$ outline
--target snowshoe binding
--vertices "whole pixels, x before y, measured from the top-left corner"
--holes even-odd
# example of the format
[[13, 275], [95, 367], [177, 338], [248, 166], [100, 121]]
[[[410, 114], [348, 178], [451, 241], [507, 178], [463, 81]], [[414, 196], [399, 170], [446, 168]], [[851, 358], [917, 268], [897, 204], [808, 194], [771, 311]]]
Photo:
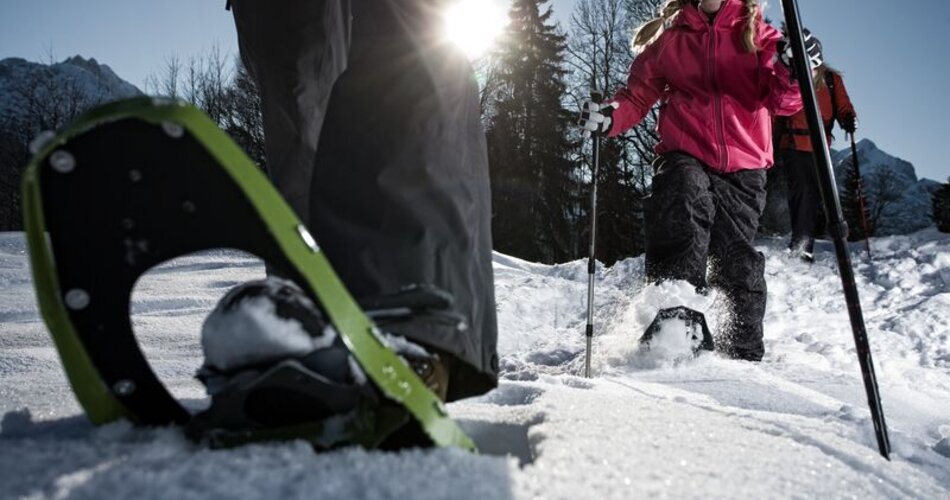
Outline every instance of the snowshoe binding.
[[[195, 439], [209, 442], [213, 446], [226, 446], [252, 441], [306, 437], [317, 448], [328, 449], [341, 444], [352, 444], [353, 436], [386, 435], [408, 423], [408, 414], [398, 405], [389, 404], [369, 380], [339, 335], [320, 310], [293, 282], [274, 277], [238, 285], [226, 295], [205, 321], [201, 339], [206, 362], [197, 375], [213, 400], [210, 408], [195, 415], [188, 425], [188, 433]], [[434, 393], [444, 399], [447, 373], [439, 356], [404, 338], [379, 330], [380, 340], [402, 358]], [[414, 288], [385, 298], [387, 309], [368, 313], [417, 319], [429, 312], [414, 309], [410, 306], [429, 296], [443, 308], [452, 304], [443, 300], [447, 293]], [[394, 428], [376, 433], [365, 432], [375, 423], [364, 418], [367, 408], [387, 412], [386, 422]], [[368, 447], [384, 447], [385, 441], [360, 443]]]

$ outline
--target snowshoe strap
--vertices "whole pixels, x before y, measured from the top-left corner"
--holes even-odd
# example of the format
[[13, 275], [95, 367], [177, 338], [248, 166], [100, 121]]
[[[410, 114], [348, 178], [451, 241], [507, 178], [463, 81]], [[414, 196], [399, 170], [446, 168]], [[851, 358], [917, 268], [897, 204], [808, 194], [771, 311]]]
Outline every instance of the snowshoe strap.
[[414, 285], [394, 293], [358, 299], [360, 306], [367, 311], [376, 311], [398, 309], [408, 309], [412, 311], [437, 310], [446, 310], [452, 307], [454, 300], [451, 293], [431, 285]]
[[[369, 386], [336, 383], [309, 369], [300, 360], [288, 359], [261, 371], [250, 370], [230, 377], [228, 385], [217, 394], [211, 407], [192, 418], [187, 427], [187, 434], [195, 440], [207, 442], [213, 447], [227, 447], [263, 440], [305, 439], [319, 449], [325, 450], [344, 445], [358, 444], [368, 447], [375, 447], [384, 442], [391, 432], [406, 424], [409, 414], [399, 406], [390, 405], [384, 409]], [[387, 418], [372, 418], [381, 412], [386, 412]]]

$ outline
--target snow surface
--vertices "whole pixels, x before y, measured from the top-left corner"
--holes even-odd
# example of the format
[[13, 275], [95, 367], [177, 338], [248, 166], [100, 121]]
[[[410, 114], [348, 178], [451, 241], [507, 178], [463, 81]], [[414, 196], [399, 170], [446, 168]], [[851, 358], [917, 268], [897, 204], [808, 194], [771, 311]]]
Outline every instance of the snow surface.
[[[767, 357], [759, 364], [724, 359], [710, 352], [686, 361], [637, 351], [637, 338], [659, 308], [680, 303], [706, 312], [713, 331], [723, 319], [720, 295], [698, 296], [682, 283], [667, 284], [642, 294], [643, 260], [634, 257], [597, 272], [593, 379], [582, 379], [587, 278], [585, 261], [549, 267], [495, 254], [502, 376], [499, 387], [488, 395], [448, 405], [449, 409], [481, 447], [480, 455], [449, 449], [381, 453], [352, 449], [319, 455], [300, 442], [251, 446], [214, 452], [191, 445], [177, 428], [137, 429], [123, 421], [95, 429], [86, 421], [73, 397], [36, 308], [22, 233], [0, 234], [0, 498], [450, 498], [457, 499], [606, 498], [950, 498], [950, 236], [932, 230], [872, 240], [873, 264], [853, 247], [856, 274], [894, 451], [891, 463], [878, 456], [831, 244], [818, 243], [814, 266], [786, 257], [781, 240], [761, 240], [758, 247], [766, 254], [769, 302], [765, 319]], [[258, 260], [235, 252], [217, 251], [180, 258], [152, 271], [137, 285], [132, 308], [137, 335], [156, 372], [177, 396], [193, 403], [204, 399], [203, 387], [192, 377], [202, 361], [199, 334], [204, 317], [232, 285], [264, 276]]]

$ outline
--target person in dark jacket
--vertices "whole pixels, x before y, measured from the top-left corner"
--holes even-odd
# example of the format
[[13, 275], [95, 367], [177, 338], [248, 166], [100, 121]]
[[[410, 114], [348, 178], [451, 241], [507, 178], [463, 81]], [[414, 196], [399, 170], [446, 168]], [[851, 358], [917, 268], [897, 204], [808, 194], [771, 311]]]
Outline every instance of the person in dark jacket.
[[646, 273], [649, 280], [685, 279], [700, 289], [707, 288], [707, 269], [712, 269], [708, 281], [724, 290], [732, 305], [732, 320], [721, 336], [727, 354], [738, 359], [759, 361], [764, 353], [762, 324], [766, 305], [764, 258], [752, 245], [765, 202], [766, 169], [772, 165], [771, 115], [792, 115], [802, 107], [800, 93], [787, 65], [777, 62], [777, 46], [782, 34], [762, 20], [761, 9], [756, 0], [668, 0], [658, 18], [639, 29], [633, 45], [644, 48], [631, 65], [627, 85], [602, 107], [588, 103], [591, 113], [585, 129], [613, 137], [638, 124], [657, 101], [661, 102], [656, 153], [651, 199], [647, 209]]
[[[789, 117], [776, 117], [775, 131], [778, 151], [775, 162], [786, 169], [788, 193], [788, 205], [792, 232], [788, 249], [807, 263], [814, 260], [814, 243], [820, 229], [822, 215], [820, 191], [810, 134], [806, 116], [803, 110]], [[812, 66], [815, 70], [814, 86], [829, 145], [833, 139], [831, 132], [836, 120], [847, 134], [854, 134], [857, 128], [857, 116], [840, 73], [825, 64], [821, 42], [805, 29], [805, 36], [816, 48], [811, 56]]]
[[448, 401], [484, 393], [497, 385], [496, 322], [490, 232], [490, 196], [486, 141], [480, 120], [478, 92], [472, 68], [462, 52], [441, 40], [442, 0], [283, 0], [275, 2], [234, 0], [230, 3], [237, 29], [241, 57], [261, 93], [268, 173], [274, 184], [311, 231], [345, 285], [357, 299], [392, 294], [412, 285], [429, 285], [453, 295], [452, 312], [465, 319], [461, 331], [435, 324], [399, 334], [439, 355], [443, 380], [437, 382]]

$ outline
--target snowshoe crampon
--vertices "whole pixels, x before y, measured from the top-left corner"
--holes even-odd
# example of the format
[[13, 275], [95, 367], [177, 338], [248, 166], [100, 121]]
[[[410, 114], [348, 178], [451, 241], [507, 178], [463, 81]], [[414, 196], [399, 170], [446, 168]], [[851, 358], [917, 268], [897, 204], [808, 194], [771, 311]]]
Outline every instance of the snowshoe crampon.
[[661, 309], [639, 340], [642, 346], [649, 349], [655, 348], [661, 345], [672, 351], [678, 352], [688, 350], [694, 355], [703, 350], [714, 351], [714, 341], [702, 313], [684, 306]]
[[[218, 248], [235, 248], [261, 257], [271, 268], [297, 284], [322, 310], [387, 405], [365, 404], [357, 417], [340, 426], [338, 422], [305, 422], [263, 433], [263, 438], [314, 438], [315, 445], [324, 442], [326, 424], [344, 428], [341, 441], [372, 447], [383, 442], [407, 420], [435, 445], [474, 449], [473, 443], [447, 415], [442, 404], [405, 362], [383, 343], [375, 326], [346, 290], [312, 237], [263, 174], [228, 136], [196, 108], [175, 101], [138, 98], [105, 105], [84, 115], [40, 148], [25, 172], [23, 186], [25, 222], [34, 281], [43, 318], [55, 342], [74, 393], [91, 421], [100, 425], [123, 417], [144, 425], [186, 425], [194, 418], [166, 389], [155, 375], [136, 342], [129, 316], [131, 292], [137, 280], [150, 269], [166, 261], [195, 252]], [[255, 439], [260, 436], [230, 434], [226, 445]], [[283, 364], [273, 367], [278, 378], [299, 368]]]

